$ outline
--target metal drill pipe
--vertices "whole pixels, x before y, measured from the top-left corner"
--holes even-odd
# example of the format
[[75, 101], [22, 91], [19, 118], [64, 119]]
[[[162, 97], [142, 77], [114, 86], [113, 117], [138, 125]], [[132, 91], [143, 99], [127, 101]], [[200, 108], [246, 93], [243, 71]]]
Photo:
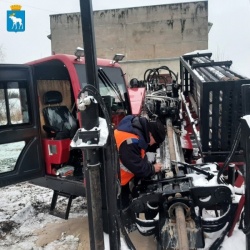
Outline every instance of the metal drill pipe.
[[215, 82], [219, 81], [219, 79], [215, 77], [207, 70], [205, 69], [207, 68], [196, 68], [195, 70], [206, 79], [207, 82]]
[[[216, 73], [215, 69], [213, 72], [213, 70], [209, 70], [209, 67], [200, 67], [195, 69], [198, 70], [202, 72], [204, 74], [210, 79], [212, 79], [209, 81], [213, 81], [215, 82], [220, 80], [224, 77], [225, 77], [224, 75], [217, 71]], [[193, 61], [197, 63], [202, 63], [202, 61], [198, 58], [194, 58]]]
[[199, 113], [198, 112], [198, 108], [197, 104], [194, 99], [192, 95], [190, 94], [192, 93], [188, 93], [188, 97], [191, 103], [192, 107], [198, 117]]
[[234, 72], [231, 70], [227, 68], [223, 67], [222, 68], [224, 69], [228, 72], [234, 75], [240, 79], [246, 79], [246, 78], [240, 75], [235, 72]]
[[174, 148], [175, 148], [174, 145], [173, 132], [172, 123], [171, 119], [167, 119], [167, 123], [166, 121], [167, 127], [168, 143], [170, 153], [170, 157], [171, 161], [174, 160], [176, 160], [176, 154]]
[[[211, 73], [214, 77], [218, 78], [221, 81], [225, 81], [230, 79], [224, 74], [223, 73], [223, 72], [219, 70], [216, 69], [215, 66], [206, 66], [208, 67], [204, 67], [204, 69]], [[201, 58], [197, 58], [195, 61], [199, 63], [205, 63], [205, 61]]]
[[193, 70], [195, 72], [204, 79], [203, 83], [205, 81], [206, 82], [210, 82], [211, 80], [208, 76], [207, 78], [207, 74], [206, 76], [199, 68], [197, 68]]
[[[239, 78], [235, 76], [235, 75], [228, 71], [227, 70], [227, 69], [220, 66], [213, 66], [213, 68], [217, 70], [227, 77], [232, 80], [238, 80]], [[207, 59], [209, 58], [201, 57], [200, 60], [202, 60], [204, 62], [212, 62], [212, 60]]]
[[189, 107], [187, 103], [183, 94], [182, 92], [181, 95], [180, 94], [182, 101], [183, 105], [185, 106], [185, 110], [188, 117], [189, 121], [192, 125], [192, 127], [196, 141], [200, 152], [202, 153], [202, 149], [200, 139], [199, 133], [196, 128], [195, 120], [193, 119], [189, 109]]
[[[176, 223], [176, 227], [178, 236], [178, 240], [179, 250], [189, 250], [189, 243], [187, 233], [186, 223], [185, 214], [182, 206], [178, 205], [175, 209]], [[176, 145], [177, 141], [175, 138], [175, 132], [174, 132], [171, 119], [167, 119], [166, 122], [167, 126], [168, 142], [168, 148], [170, 153], [170, 157], [171, 161], [175, 161], [176, 159], [181, 157], [177, 155], [177, 151], [178, 145]], [[176, 174], [177, 174], [179, 170], [178, 168], [178, 164], [175, 164], [175, 168]]]
[[179, 206], [176, 206], [175, 211], [176, 221], [176, 225], [178, 236], [179, 250], [189, 250], [189, 243], [187, 233], [186, 223], [184, 211], [183, 207], [181, 205], [177, 205]]

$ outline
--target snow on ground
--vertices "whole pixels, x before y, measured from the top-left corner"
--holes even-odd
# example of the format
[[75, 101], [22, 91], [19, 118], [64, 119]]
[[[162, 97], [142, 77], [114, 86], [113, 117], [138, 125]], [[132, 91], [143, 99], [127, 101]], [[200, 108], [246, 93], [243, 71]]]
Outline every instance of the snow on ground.
[[[0, 189], [0, 250], [72, 250], [89, 249], [89, 244], [86, 240], [84, 247], [81, 242], [85, 241], [80, 236], [79, 230], [85, 230], [85, 237], [88, 237], [88, 229], [84, 228], [83, 224], [81, 220], [85, 219], [85, 227], [87, 224], [87, 217], [86, 202], [85, 198], [79, 197], [73, 200], [70, 215], [70, 219], [67, 221], [51, 215], [49, 213], [50, 204], [53, 192], [49, 189], [40, 187], [29, 183], [28, 181], [23, 183], [6, 187]], [[234, 232], [231, 238], [226, 237], [221, 250], [242, 250], [246, 249], [245, 244], [245, 235], [236, 227]], [[219, 235], [217, 232], [212, 234], [206, 234], [206, 249]], [[67, 202], [66, 198], [60, 197], [58, 199], [57, 209], [65, 211]], [[105, 250], [109, 249], [108, 235], [104, 234], [105, 246]], [[150, 239], [147, 244], [148, 248], [142, 249], [154, 249], [151, 245], [155, 246], [155, 243], [150, 243]], [[200, 174], [196, 182], [199, 183], [204, 182]], [[128, 249], [122, 239], [122, 250]], [[71, 221], [71, 230], [65, 226]], [[53, 237], [53, 233], [58, 233], [57, 237]], [[142, 236], [139, 240], [147, 239]], [[78, 227], [78, 234], [74, 227]]]
[[[34, 232], [49, 223], [54, 223], [63, 221], [64, 220], [48, 214], [53, 192], [47, 188], [43, 188], [26, 182], [24, 183], [5, 187], [0, 189], [0, 205], [1, 203], [0, 212], [0, 250], [19, 250], [23, 249], [27, 250], [31, 249], [35, 250], [42, 249], [50, 250], [55, 249], [77, 249], [79, 239], [73, 236], [63, 237], [58, 241], [49, 243], [48, 245], [43, 248], [37, 247], [35, 243], [38, 238]], [[82, 208], [86, 205], [85, 199], [79, 197], [75, 199], [72, 205], [70, 217], [72, 218], [77, 217], [86, 216], [86, 210]], [[64, 209], [65, 212], [66, 202], [65, 198], [58, 198], [58, 209]], [[63, 244], [66, 248], [60, 248]]]
[[[34, 185], [28, 182], [25, 182], [20, 184], [8, 186], [0, 189], [0, 250], [72, 250], [89, 249], [89, 241], [86, 245], [80, 244], [80, 235], [79, 231], [84, 230], [85, 235], [88, 239], [88, 232], [86, 229], [87, 220], [86, 199], [82, 197], [78, 197], [73, 200], [68, 221], [49, 214], [49, 210], [53, 191], [49, 189]], [[62, 212], [66, 210], [67, 203], [67, 199], [63, 197], [58, 197], [56, 209]], [[109, 242], [108, 235], [104, 233], [105, 249], [109, 250]], [[43, 234], [52, 241], [47, 244], [45, 244], [49, 239], [39, 239], [39, 234]], [[57, 232], [50, 231], [52, 225], [61, 233], [58, 238], [56, 234]], [[128, 249], [122, 239], [121, 241], [122, 249], [124, 250]], [[72, 223], [66, 229], [66, 223], [69, 224], [72, 219]], [[46, 235], [46, 229], [49, 234], [54, 234], [56, 235]], [[82, 218], [86, 218], [83, 222]], [[72, 235], [68, 234], [72, 231]], [[45, 246], [38, 246], [42, 244]]]

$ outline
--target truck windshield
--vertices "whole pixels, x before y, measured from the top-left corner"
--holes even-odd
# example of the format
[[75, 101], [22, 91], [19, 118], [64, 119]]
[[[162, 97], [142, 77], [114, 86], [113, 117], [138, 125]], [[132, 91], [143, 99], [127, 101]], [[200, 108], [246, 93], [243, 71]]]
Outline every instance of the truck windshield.
[[[102, 69], [106, 75], [107, 75], [111, 82], [119, 88], [123, 101], [125, 101], [126, 93], [126, 83], [125, 83], [122, 70], [120, 68], [110, 67], [102, 67], [98, 66], [98, 70]], [[121, 102], [120, 98], [119, 97], [116, 92], [111, 87], [106, 85], [100, 77], [99, 78], [99, 87], [100, 93], [102, 96], [106, 96], [110, 95], [110, 96], [114, 97], [116, 102]], [[78, 76], [81, 87], [82, 88], [87, 85], [85, 65], [81, 64], [75, 64], [75, 66]]]

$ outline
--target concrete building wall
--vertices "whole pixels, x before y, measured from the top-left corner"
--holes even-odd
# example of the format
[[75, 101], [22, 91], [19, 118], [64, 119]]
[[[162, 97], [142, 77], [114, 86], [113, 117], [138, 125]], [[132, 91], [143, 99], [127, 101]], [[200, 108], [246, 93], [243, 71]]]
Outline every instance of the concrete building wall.
[[[94, 23], [97, 57], [113, 59], [114, 54], [121, 53], [126, 56], [122, 64], [124, 71], [127, 72], [128, 79], [135, 77], [141, 79], [146, 69], [150, 68], [154, 68], [165, 65], [176, 71], [179, 67], [178, 57], [185, 53], [208, 48], [208, 1], [193, 2], [163, 5], [132, 8], [94, 11]], [[80, 13], [50, 15], [52, 53], [67, 53], [72, 54], [77, 46], [82, 47], [82, 33]]]

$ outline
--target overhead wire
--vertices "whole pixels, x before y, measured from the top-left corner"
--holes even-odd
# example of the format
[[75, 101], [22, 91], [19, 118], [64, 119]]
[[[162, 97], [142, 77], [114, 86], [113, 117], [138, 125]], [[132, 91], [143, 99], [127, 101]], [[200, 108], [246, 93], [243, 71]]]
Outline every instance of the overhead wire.
[[[57, 14], [61, 14], [61, 12], [51, 10], [37, 7], [31, 5], [25, 4], [19, 4], [23, 7], [28, 7], [34, 9], [40, 10], [46, 12]], [[11, 6], [12, 5], [18, 4], [15, 2], [11, 2], [2, 0], [1, 2], [7, 3]], [[79, 10], [80, 12], [80, 9]]]

